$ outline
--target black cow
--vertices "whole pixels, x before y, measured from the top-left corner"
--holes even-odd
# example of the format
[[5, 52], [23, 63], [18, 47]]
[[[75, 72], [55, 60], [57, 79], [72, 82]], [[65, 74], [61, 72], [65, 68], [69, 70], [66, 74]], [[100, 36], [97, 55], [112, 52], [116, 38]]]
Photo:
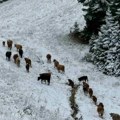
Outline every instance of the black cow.
[[88, 81], [88, 77], [87, 76], [83, 76], [77, 79], [80, 81], [81, 82], [82, 81], [86, 81], [84, 82]]
[[74, 82], [70, 79], [68, 79], [69, 84], [67, 85], [70, 85], [73, 89], [74, 87]]
[[10, 61], [11, 55], [12, 54], [11, 51], [7, 51], [6, 54], [6, 61], [8, 58], [8, 61]]
[[43, 81], [45, 81], [45, 84], [47, 80], [49, 86], [50, 83], [51, 73], [43, 73], [39, 75], [41, 76], [38, 77], [38, 82], [40, 79], [42, 84]]
[[30, 65], [27, 63], [26, 66], [26, 71], [29, 72]]
[[21, 49], [19, 49], [19, 54], [22, 59], [23, 54], [23, 50]]
[[47, 54], [46, 56], [48, 64], [49, 63], [51, 63], [51, 54]]
[[3, 41], [3, 46], [5, 46], [5, 41]]

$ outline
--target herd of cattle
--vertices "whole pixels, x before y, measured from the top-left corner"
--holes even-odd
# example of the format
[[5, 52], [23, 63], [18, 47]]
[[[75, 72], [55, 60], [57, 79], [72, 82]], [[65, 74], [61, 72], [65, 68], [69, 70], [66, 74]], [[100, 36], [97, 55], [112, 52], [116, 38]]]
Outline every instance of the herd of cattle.
[[[100, 102], [97, 106], [97, 98], [94, 94], [93, 96], [93, 92], [92, 87], [91, 89], [88, 83], [88, 77], [87, 76], [83, 76], [77, 79], [79, 80], [77, 81], [81, 82], [82, 80], [83, 84], [83, 90], [85, 94], [89, 94], [90, 98], [92, 99], [94, 103], [97, 107], [97, 111], [100, 117], [103, 117], [104, 111], [104, 106], [102, 102]], [[69, 84], [73, 89], [74, 87], [74, 82], [70, 79], [68, 79]]]
[[[87, 76], [83, 76], [79, 78], [78, 77], [78, 81], [83, 82], [83, 90], [86, 95], [88, 93], [90, 97], [90, 99], [91, 97], [93, 101], [97, 107], [97, 111], [100, 116], [103, 117], [104, 111], [104, 107], [103, 102], [102, 104], [101, 102], [97, 105], [97, 99], [96, 96], [93, 95], [93, 92], [92, 87], [91, 89], [88, 83], [88, 78]], [[13, 56], [14, 62], [19, 68], [20, 64], [20, 56], [22, 59], [23, 55], [22, 45], [18, 44], [14, 44], [14, 48], [15, 46], [19, 54], [14, 54]], [[47, 72], [49, 73], [41, 73], [38, 78], [37, 80], [39, 81], [40, 79], [42, 84], [44, 81], [46, 84], [46, 81], [48, 85], [50, 85], [51, 73], [52, 72]], [[7, 45], [8, 49], [10, 49], [10, 50], [6, 52], [6, 60], [10, 61], [12, 53], [11, 51], [13, 43], [13, 41], [11, 40], [7, 40]], [[59, 72], [60, 72], [64, 73], [65, 71], [65, 66], [61, 64], [55, 59], [53, 61], [54, 65], [54, 69], [55, 67], [58, 71]], [[32, 60], [26, 57], [24, 59], [26, 63], [26, 71], [29, 72], [29, 68], [32, 67], [31, 61]], [[70, 85], [74, 90], [74, 82], [70, 79], [68, 79], [68, 85]], [[48, 63], [51, 63], [51, 54], [47, 54], [46, 57]], [[4, 40], [3, 42], [3, 46], [7, 46], [5, 44], [6, 43]]]
[[99, 116], [103, 117], [104, 111], [104, 106], [102, 102], [101, 102], [97, 105], [97, 103], [97, 98], [94, 94], [93, 96], [93, 92], [92, 87], [91, 89], [88, 83], [88, 77], [86, 76], [82, 76], [82, 77], [77, 79], [80, 81], [83, 81], [83, 90], [86, 95], [88, 93], [90, 97], [91, 99], [92, 97], [92, 99], [95, 104], [96, 105], [98, 106], [97, 107], [97, 111], [99, 115]]
[[[23, 50], [22, 50], [22, 45], [19, 44], [14, 44], [15, 47], [15, 46], [18, 52], [19, 52], [13, 55], [13, 59], [15, 64], [16, 64], [18, 67], [20, 67], [20, 57], [22, 58], [23, 57]], [[11, 60], [11, 55], [12, 55], [12, 53], [11, 50], [13, 45], [13, 41], [12, 40], [7, 40], [7, 44], [9, 51], [6, 51], [6, 54], [5, 55], [6, 55], [6, 60], [10, 61]], [[29, 58], [26, 57], [24, 59], [26, 63], [26, 70], [27, 70], [27, 72], [29, 72], [29, 68], [33, 66], [31, 65], [31, 60]], [[5, 46], [6, 45], [5, 43], [6, 43], [5, 41], [3, 41], [3, 46]], [[18, 54], [18, 53], [20, 53]], [[21, 56], [19, 57], [19, 56]]]

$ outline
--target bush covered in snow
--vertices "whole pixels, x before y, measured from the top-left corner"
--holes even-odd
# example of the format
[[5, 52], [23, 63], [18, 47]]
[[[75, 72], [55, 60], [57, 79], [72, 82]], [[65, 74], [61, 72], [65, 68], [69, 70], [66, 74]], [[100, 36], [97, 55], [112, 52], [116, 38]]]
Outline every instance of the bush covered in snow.
[[78, 37], [80, 32], [79, 25], [77, 22], [75, 22], [73, 28], [70, 29], [70, 34], [75, 37]]
[[87, 44], [88, 44], [88, 41], [83, 33], [83, 32], [80, 31], [79, 24], [76, 22], [75, 22], [73, 27], [71, 29], [70, 27], [70, 32], [69, 36], [73, 39], [77, 40], [82, 43]]
[[93, 37], [91, 38], [90, 47], [91, 45], [90, 50], [90, 52], [92, 55], [91, 59], [95, 65], [96, 64], [98, 66], [99, 70], [104, 71], [102, 72], [108, 75], [111, 75], [120, 76], [120, 33], [119, 26], [118, 22], [114, 22], [114, 20], [111, 14], [110, 10], [108, 10], [107, 13], [106, 20], [106, 24], [102, 26], [101, 27], [101, 31], [99, 32], [99, 36], [97, 38]]

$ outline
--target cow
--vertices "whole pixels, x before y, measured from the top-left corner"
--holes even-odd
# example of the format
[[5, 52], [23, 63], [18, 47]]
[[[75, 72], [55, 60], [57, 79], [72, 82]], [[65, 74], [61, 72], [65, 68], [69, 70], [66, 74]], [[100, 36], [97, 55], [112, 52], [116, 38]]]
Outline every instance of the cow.
[[63, 71], [61, 72], [65, 72], [65, 66], [60, 64], [58, 64], [57, 67], [58, 72]]
[[97, 97], [93, 95], [92, 98], [92, 99], [96, 106], [97, 104]]
[[11, 40], [7, 40], [7, 44], [9, 49], [11, 50], [12, 48], [13, 41]]
[[54, 68], [56, 68], [59, 63], [56, 59], [53, 60], [54, 64]]
[[100, 117], [103, 117], [104, 111], [104, 105], [103, 104], [99, 104], [98, 106], [97, 104], [97, 111]]
[[2, 43], [5, 48], [5, 41], [2, 42]]
[[49, 85], [50, 85], [51, 73], [43, 73], [39, 75], [38, 80], [39, 81], [40, 79], [42, 84], [44, 80], [45, 84], [47, 80], [48, 84]]
[[120, 120], [120, 115], [119, 114], [111, 113], [110, 114], [113, 120]]
[[51, 54], [47, 54], [46, 56], [48, 64], [49, 63], [51, 63]]
[[27, 63], [26, 66], [26, 71], [29, 72], [30, 65]]
[[102, 106], [104, 109], [104, 106], [102, 102], [101, 103], [100, 101], [99, 106]]
[[20, 66], [20, 60], [18, 56], [16, 59], [16, 63], [19, 68]]
[[89, 84], [88, 84], [85, 82], [83, 82], [83, 89], [84, 93], [87, 93], [89, 89]]
[[18, 54], [14, 54], [13, 57], [15, 63], [16, 63], [16, 59], [18, 56]]
[[22, 45], [18, 44], [13, 45], [16, 47], [17, 51], [20, 49], [22, 49]]
[[90, 89], [89, 87], [88, 92], [90, 96], [91, 98], [93, 94], [93, 91], [91, 87]]
[[74, 87], [74, 82], [70, 79], [68, 79], [68, 83], [69, 81], [68, 85], [70, 85], [73, 89]]
[[88, 77], [87, 76], [83, 76], [77, 79], [80, 81], [81, 83], [81, 81], [85, 81], [86, 82], [87, 81], [88, 83]]
[[19, 54], [22, 59], [23, 56], [23, 50], [21, 49], [19, 49]]
[[6, 60], [10, 61], [11, 56], [12, 52], [11, 51], [7, 51], [6, 54]]
[[27, 62], [30, 66], [31, 67], [32, 67], [31, 62], [32, 61], [28, 58], [24, 58], [24, 59], [27, 65]]

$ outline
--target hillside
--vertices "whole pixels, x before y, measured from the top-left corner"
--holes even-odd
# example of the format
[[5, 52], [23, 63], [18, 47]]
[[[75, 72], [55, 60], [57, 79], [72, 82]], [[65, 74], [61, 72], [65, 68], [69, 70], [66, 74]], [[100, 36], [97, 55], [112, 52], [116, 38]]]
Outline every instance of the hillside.
[[[99, 102], [103, 102], [105, 107], [104, 120], [111, 120], [109, 113], [116, 113], [120, 114], [120, 102], [119, 104], [120, 96], [119, 92], [120, 90], [120, 78], [110, 77], [112, 76], [107, 76], [99, 72], [93, 64], [88, 63], [83, 60], [84, 55], [88, 52], [90, 46], [78, 44], [69, 39], [68, 34], [71, 26], [77, 21], [80, 25], [81, 30], [85, 26], [85, 22], [83, 16], [82, 5], [74, 0], [55, 0], [51, 1], [45, 0], [11, 0], [4, 3], [0, 4], [0, 40], [1, 44], [0, 51], [0, 104], [0, 120], [74, 120], [71, 116], [72, 112], [69, 99], [71, 95], [71, 87], [65, 84], [68, 82], [67, 79], [71, 79], [76, 83], [74, 84], [79, 84], [78, 77], [85, 75], [87, 75], [89, 79], [89, 84], [93, 89], [94, 93], [97, 97]], [[79, 110], [76, 116], [79, 119], [82, 115], [83, 120], [101, 120], [97, 113], [96, 108], [89, 96], [84, 95], [81, 84], [80, 85], [76, 94], [76, 102]], [[5, 53], [9, 49], [5, 46], [4, 48], [2, 45], [3, 40], [7, 41], [8, 39], [12, 39], [14, 43], [18, 43], [23, 45], [24, 57], [29, 57], [32, 61], [32, 68], [30, 68], [30, 73], [26, 72], [24, 59], [21, 59], [21, 65], [19, 69], [14, 63], [12, 57], [10, 61], [6, 61]], [[65, 65], [65, 74], [58, 73], [53, 64], [48, 64], [46, 60], [46, 54], [49, 53], [52, 55], [52, 60], [57, 59], [60, 63]], [[50, 86], [43, 84], [42, 85], [40, 81], [36, 81], [39, 74], [44, 72], [48, 72], [49, 69], [52, 73], [51, 83]], [[11, 51], [12, 51], [12, 55], [17, 52], [14, 46]]]

